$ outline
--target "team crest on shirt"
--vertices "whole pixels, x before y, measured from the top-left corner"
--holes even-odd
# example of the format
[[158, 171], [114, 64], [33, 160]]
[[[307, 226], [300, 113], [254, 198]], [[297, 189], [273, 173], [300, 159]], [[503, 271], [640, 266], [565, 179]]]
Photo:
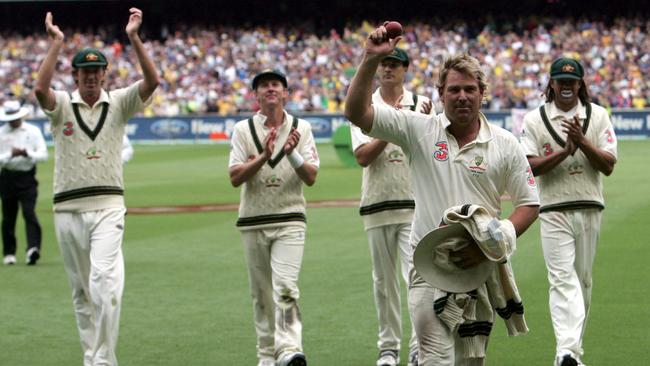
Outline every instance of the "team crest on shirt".
[[62, 131], [65, 136], [70, 136], [74, 134], [74, 127], [73, 129], [74, 124], [71, 122], [65, 122], [63, 125], [63, 131]]
[[573, 176], [574, 175], [581, 174], [584, 172], [584, 168], [582, 164], [577, 161], [575, 161], [571, 163], [567, 168], [569, 175]]
[[440, 161], [447, 161], [449, 158], [448, 144], [447, 141], [440, 141], [435, 144], [435, 149], [436, 149], [433, 154], [435, 160]]
[[91, 160], [100, 159], [101, 157], [101, 151], [94, 147], [95, 146], [92, 147], [86, 151], [85, 155], [86, 159]]
[[613, 143], [614, 141], [613, 133], [612, 133], [611, 129], [608, 129], [606, 132], [607, 138], [606, 136], [606, 141], [609, 143]]
[[271, 176], [266, 178], [264, 182], [265, 186], [268, 188], [279, 187], [283, 182], [283, 180], [275, 175], [273, 175]]
[[479, 176], [483, 174], [487, 169], [487, 165], [483, 156], [476, 155], [473, 158], [468, 161], [468, 165], [467, 165], [469, 170], [473, 176]]
[[394, 150], [392, 150], [388, 155], [388, 161], [392, 163], [402, 163], [404, 159], [404, 155], [400, 150], [396, 149]]

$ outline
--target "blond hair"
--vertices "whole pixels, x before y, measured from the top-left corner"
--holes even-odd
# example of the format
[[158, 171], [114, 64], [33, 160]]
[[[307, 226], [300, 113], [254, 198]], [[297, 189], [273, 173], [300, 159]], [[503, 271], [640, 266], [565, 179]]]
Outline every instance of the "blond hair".
[[487, 90], [488, 86], [485, 73], [481, 69], [479, 61], [475, 58], [466, 53], [463, 53], [446, 59], [440, 72], [437, 85], [439, 92], [442, 96], [446, 82], [447, 76], [450, 70], [454, 70], [458, 72], [472, 77], [476, 79], [479, 86], [479, 90], [484, 94]]

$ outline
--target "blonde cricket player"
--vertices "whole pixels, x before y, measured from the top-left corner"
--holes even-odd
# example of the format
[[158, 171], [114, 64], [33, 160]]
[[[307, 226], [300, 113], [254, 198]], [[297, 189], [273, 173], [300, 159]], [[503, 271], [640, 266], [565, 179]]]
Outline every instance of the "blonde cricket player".
[[[380, 351], [376, 366], [394, 366], [398, 364], [402, 333], [399, 272], [407, 285], [409, 268], [412, 253], [409, 241], [415, 204], [409, 178], [408, 160], [400, 147], [382, 140], [371, 138], [364, 134], [359, 127], [352, 126], [351, 130], [353, 150], [358, 163], [363, 167], [361, 203], [360, 212], [368, 238], [372, 262], [373, 290], [378, 321], [378, 337], [377, 346]], [[406, 75], [410, 61], [408, 55], [404, 49], [396, 48], [391, 54], [385, 57], [379, 65], [377, 75], [380, 86], [372, 96], [372, 104], [429, 114], [432, 110], [432, 104], [429, 98], [408, 91], [404, 86]], [[412, 326], [409, 344], [408, 366], [417, 366], [417, 338]]]
[[[501, 216], [501, 195], [507, 192], [511, 196], [514, 209], [508, 219], [517, 235], [523, 233], [537, 217], [539, 204], [536, 187], [529, 165], [515, 137], [510, 133], [489, 123], [479, 110], [487, 85], [478, 60], [464, 53], [445, 60], [438, 79], [438, 88], [444, 108], [444, 113], [433, 116], [370, 104], [372, 79], [381, 60], [393, 50], [400, 37], [389, 39], [385, 27], [381, 26], [372, 32], [365, 41], [364, 55], [350, 86], [346, 100], [345, 114], [348, 119], [370, 135], [399, 145], [410, 159], [411, 181], [416, 203], [410, 244], [412, 248], [430, 231], [438, 227], [446, 208], [469, 203], [483, 205], [494, 218]], [[448, 294], [447, 299], [456, 303], [463, 296], [476, 296], [478, 306], [486, 311], [476, 314], [476, 318], [453, 328], [449, 327], [434, 309], [434, 300], [441, 290], [427, 284], [415, 270], [411, 270], [409, 281], [409, 308], [418, 339], [418, 366], [484, 365], [487, 347], [495, 313], [489, 301], [485, 283], [472, 294]], [[470, 245], [451, 254], [459, 268], [470, 268], [487, 260], [477, 245]]]

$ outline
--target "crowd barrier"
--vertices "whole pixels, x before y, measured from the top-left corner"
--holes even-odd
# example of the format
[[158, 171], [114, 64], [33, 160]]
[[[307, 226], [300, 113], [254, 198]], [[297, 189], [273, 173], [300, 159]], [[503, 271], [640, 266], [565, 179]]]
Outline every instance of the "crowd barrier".
[[[153, 117], [145, 118], [134, 118], [130, 120], [126, 128], [126, 133], [132, 141], [140, 143], [189, 143], [228, 142], [230, 136], [236, 122], [250, 115], [224, 116], [203, 115], [205, 116]], [[614, 110], [611, 117], [618, 138], [650, 138], [650, 109], [644, 110]], [[311, 123], [313, 134], [317, 141], [322, 142], [331, 141], [332, 136], [339, 126], [350, 124], [342, 114], [309, 114], [298, 116], [307, 120]], [[489, 121], [515, 133], [519, 131], [525, 110], [513, 110], [501, 112], [484, 112]], [[42, 119], [29, 120], [40, 127], [48, 143], [52, 140], [49, 121]]]

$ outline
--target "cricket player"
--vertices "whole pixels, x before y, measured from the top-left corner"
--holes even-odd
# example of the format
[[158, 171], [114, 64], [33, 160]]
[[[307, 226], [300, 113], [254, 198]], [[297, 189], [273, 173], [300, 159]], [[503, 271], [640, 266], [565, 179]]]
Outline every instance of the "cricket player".
[[[376, 366], [394, 366], [398, 364], [402, 332], [401, 325], [400, 286], [397, 266], [401, 266], [401, 275], [407, 285], [410, 258], [412, 254], [409, 240], [415, 204], [409, 178], [408, 162], [404, 153], [400, 147], [382, 140], [371, 138], [364, 134], [359, 127], [352, 126], [351, 130], [353, 150], [358, 163], [363, 167], [362, 190], [360, 211], [368, 237], [373, 267], [373, 288], [379, 326], [377, 347], [380, 351]], [[429, 98], [409, 92], [403, 85], [409, 65], [409, 56], [403, 49], [395, 48], [391, 54], [383, 58], [378, 68], [379, 87], [372, 96], [372, 104], [420, 112], [427, 114], [432, 111], [432, 104]], [[417, 366], [417, 338], [412, 326], [412, 332], [409, 347], [408, 366]]]
[[[371, 104], [371, 89], [373, 76], [384, 57], [392, 52], [400, 38], [388, 39], [385, 27], [381, 26], [368, 35], [362, 60], [348, 90], [345, 112], [347, 118], [371, 136], [393, 143], [401, 147], [410, 162], [411, 181], [416, 202], [411, 239], [412, 249], [428, 231], [438, 227], [446, 208], [470, 203], [484, 206], [493, 217], [501, 217], [501, 196], [507, 192], [512, 199], [514, 210], [508, 219], [517, 235], [522, 234], [537, 217], [539, 204], [536, 187], [529, 165], [517, 140], [512, 134], [489, 123], [480, 112], [480, 107], [487, 85], [478, 60], [465, 54], [452, 57], [444, 63], [439, 76], [438, 88], [444, 108], [444, 113], [433, 116]], [[495, 314], [489, 302], [485, 284], [468, 294], [445, 294], [445, 301], [457, 302], [464, 296], [474, 296], [482, 313], [477, 313], [477, 321], [466, 321], [457, 328], [450, 329], [434, 309], [434, 299], [444, 291], [430, 287], [413, 268], [410, 274], [409, 308], [419, 343], [418, 366], [484, 365], [487, 345]], [[453, 259], [460, 268], [469, 268], [487, 260], [476, 244], [452, 253]]]
[[158, 74], [138, 34], [142, 21], [142, 11], [131, 7], [126, 31], [145, 78], [125, 88], [108, 92], [104, 88], [108, 63], [103, 53], [96, 49], [88, 48], [79, 51], [72, 60], [73, 75], [77, 88], [71, 93], [51, 89], [51, 81], [65, 36], [58, 26], [53, 24], [53, 16], [48, 11], [44, 23], [50, 40], [49, 50], [39, 69], [35, 90], [36, 97], [51, 122], [55, 151], [54, 186], [54, 221], [56, 234], [72, 291], [73, 304], [82, 345], [84, 366], [117, 365], [115, 350], [117, 345], [121, 304], [124, 281], [124, 263], [121, 247], [123, 236], [126, 210], [124, 204], [121, 153], [125, 125], [133, 115], [142, 110], [159, 83]]
[[263, 70], [252, 79], [252, 87], [260, 106], [259, 112], [250, 118], [236, 123], [232, 137], [229, 170], [231, 182], [234, 187], [242, 186], [237, 226], [240, 230], [248, 267], [249, 283], [253, 300], [255, 328], [257, 335], [257, 346], [258, 366], [303, 366], [307, 364], [302, 347], [302, 325], [298, 302], [299, 297], [298, 280], [304, 249], [306, 222], [306, 204], [302, 189], [304, 183], [311, 187], [315, 182], [320, 162], [309, 122], [288, 114], [283, 108], [288, 96], [288, 86], [286, 76], [278, 70]]
[[553, 62], [550, 69], [550, 80], [545, 91], [546, 103], [538, 109], [530, 111], [524, 118], [524, 127], [521, 142], [534, 174], [539, 177], [541, 204], [540, 212], [542, 247], [548, 272], [550, 312], [556, 339], [556, 351], [555, 366], [570, 366], [583, 365], [581, 358], [583, 354], [582, 341], [591, 300], [592, 286], [592, 269], [595, 257], [604, 205], [602, 175], [611, 175], [617, 160], [617, 141], [607, 110], [590, 102], [582, 64], [576, 59], [561, 57]]

